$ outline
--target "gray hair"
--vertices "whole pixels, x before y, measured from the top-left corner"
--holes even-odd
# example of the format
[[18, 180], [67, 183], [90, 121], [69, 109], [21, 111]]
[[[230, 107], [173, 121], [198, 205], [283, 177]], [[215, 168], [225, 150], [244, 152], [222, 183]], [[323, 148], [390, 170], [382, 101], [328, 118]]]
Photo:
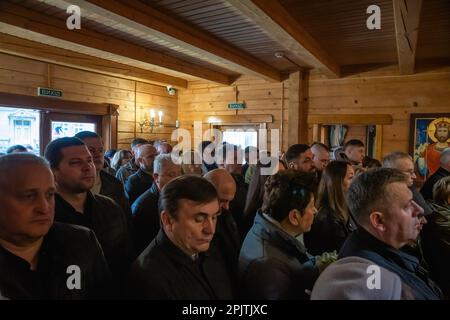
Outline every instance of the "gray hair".
[[160, 174], [165, 167], [171, 164], [173, 165], [177, 165], [172, 160], [171, 154], [161, 154], [157, 156], [156, 155], [153, 165], [153, 172], [156, 173]]
[[443, 165], [449, 165], [450, 159], [450, 147], [443, 150], [440, 156], [440, 164]]
[[448, 201], [450, 194], [450, 176], [449, 176], [442, 178], [436, 182], [433, 188], [433, 199], [436, 204], [440, 205], [445, 206], [449, 204]]
[[397, 164], [397, 161], [403, 159], [408, 159], [412, 160], [412, 157], [407, 153], [399, 151], [394, 152], [387, 154], [382, 160], [382, 166], [386, 168], [396, 168]]

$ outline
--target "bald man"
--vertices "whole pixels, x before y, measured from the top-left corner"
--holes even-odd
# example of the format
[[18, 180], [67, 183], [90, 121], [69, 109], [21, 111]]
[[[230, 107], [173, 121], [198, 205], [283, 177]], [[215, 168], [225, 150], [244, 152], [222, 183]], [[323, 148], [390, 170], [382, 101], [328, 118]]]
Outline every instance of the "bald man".
[[316, 171], [322, 173], [322, 172], [330, 162], [330, 157], [329, 148], [325, 145], [321, 143], [316, 142], [311, 146], [311, 150], [313, 154], [313, 160]]
[[132, 205], [135, 200], [153, 185], [153, 166], [154, 160], [157, 155], [157, 151], [155, 147], [149, 144], [145, 144], [140, 146], [136, 149], [135, 158], [136, 163], [140, 169], [137, 172], [129, 176], [125, 184], [125, 191], [128, 198], [129, 203]]
[[208, 180], [216, 189], [218, 196], [221, 209], [221, 214], [218, 218], [215, 234], [211, 245], [213, 249], [211, 250], [217, 250], [224, 258], [230, 278], [234, 281], [233, 286], [236, 290], [237, 286], [238, 262], [240, 249], [242, 244], [236, 223], [230, 211], [230, 203], [234, 198], [236, 190], [236, 185], [234, 180], [230, 173], [224, 169], [215, 169], [205, 174], [204, 178]]

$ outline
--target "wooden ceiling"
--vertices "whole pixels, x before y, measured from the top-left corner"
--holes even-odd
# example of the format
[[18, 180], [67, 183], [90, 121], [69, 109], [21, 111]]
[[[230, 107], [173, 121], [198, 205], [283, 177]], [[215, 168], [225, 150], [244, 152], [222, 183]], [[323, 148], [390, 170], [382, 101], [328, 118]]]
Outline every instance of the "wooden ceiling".
[[[242, 74], [254, 75], [273, 81], [282, 81], [290, 72], [302, 68], [317, 69], [331, 77], [340, 77], [342, 68], [347, 66], [398, 63], [400, 74], [413, 73], [416, 61], [431, 60], [448, 62], [450, 58], [450, 0], [382, 0], [375, 2], [381, 8], [381, 30], [370, 30], [366, 28], [367, 6], [374, 4], [371, 0], [127, 0], [0, 0], [0, 51], [50, 62], [103, 72], [117, 73], [127, 77], [143, 79], [147, 81], [183, 87], [191, 80], [202, 79], [223, 84], [231, 84]], [[66, 26], [68, 5], [78, 5], [81, 9], [81, 30], [68, 30]], [[282, 52], [281, 58], [274, 57], [276, 52]]]

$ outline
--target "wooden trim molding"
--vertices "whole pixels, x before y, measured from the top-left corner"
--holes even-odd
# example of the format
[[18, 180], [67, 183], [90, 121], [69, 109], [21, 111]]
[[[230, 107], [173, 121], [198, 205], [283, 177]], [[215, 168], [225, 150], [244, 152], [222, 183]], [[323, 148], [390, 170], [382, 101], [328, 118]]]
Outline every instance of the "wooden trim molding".
[[393, 120], [391, 115], [387, 114], [309, 114], [307, 120], [309, 124], [346, 124], [369, 125], [388, 125], [392, 124]]

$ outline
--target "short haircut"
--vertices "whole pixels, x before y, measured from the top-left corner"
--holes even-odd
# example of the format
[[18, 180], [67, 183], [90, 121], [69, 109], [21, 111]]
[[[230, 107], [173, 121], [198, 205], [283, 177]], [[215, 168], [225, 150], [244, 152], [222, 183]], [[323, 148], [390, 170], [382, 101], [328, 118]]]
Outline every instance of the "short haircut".
[[449, 165], [450, 159], [450, 147], [443, 150], [440, 156], [440, 164], [443, 165]]
[[306, 152], [309, 148], [310, 150], [310, 146], [303, 144], [294, 144], [289, 147], [285, 155], [285, 159], [287, 163], [288, 164], [293, 161], [297, 160], [297, 159], [301, 154]]
[[153, 172], [156, 173], [160, 174], [162, 172], [163, 168], [170, 164], [177, 165], [172, 161], [171, 154], [161, 154], [157, 156], [156, 156], [153, 163]]
[[28, 149], [21, 145], [12, 145], [14, 146], [10, 146], [6, 151], [6, 154], [10, 154], [17, 150], [17, 151], [22, 152], [28, 152]]
[[316, 190], [317, 184], [315, 174], [311, 173], [300, 172], [292, 169], [281, 171], [274, 175], [269, 177], [265, 184], [265, 190], [262, 211], [276, 220], [280, 222], [286, 218], [291, 210], [296, 209], [300, 211], [303, 216], [305, 210]]
[[8, 154], [0, 156], [0, 185], [7, 183], [8, 178], [6, 174], [9, 172], [14, 174], [16, 168], [22, 165], [38, 165], [43, 166], [47, 168], [51, 168], [48, 162], [45, 158], [28, 152], [22, 152], [20, 153], [16, 153]]
[[450, 192], [450, 176], [449, 176], [442, 178], [436, 182], [433, 188], [433, 199], [435, 203], [442, 206], [446, 206], [449, 205], [448, 198], [449, 200]]
[[208, 203], [218, 199], [217, 192], [214, 186], [210, 182], [203, 178], [195, 175], [183, 175], [172, 180], [162, 188], [159, 200], [159, 211], [161, 212], [164, 210], [168, 212], [173, 218], [177, 219], [180, 204], [180, 200], [190, 200], [200, 204]]
[[311, 148], [315, 146], [317, 146], [327, 151], [328, 152], [330, 151], [329, 147], [326, 145], [320, 142], [314, 142], [311, 146]]
[[87, 131], [81, 131], [74, 135], [74, 137], [81, 139], [79, 140], [83, 140], [87, 138], [97, 138], [101, 140], [102, 140], [101, 136], [96, 133], [97, 132]]
[[52, 141], [47, 145], [44, 154], [45, 157], [49, 162], [52, 169], [57, 169], [63, 157], [62, 149], [73, 146], [86, 146], [83, 141], [76, 137], [62, 137], [64, 138], [59, 138]]
[[146, 144], [148, 143], [148, 141], [142, 138], [134, 138], [131, 143], [131, 147], [132, 149], [139, 145]]
[[344, 150], [345, 150], [349, 147], [365, 147], [364, 143], [361, 141], [357, 139], [352, 139], [348, 141], [344, 144]]
[[382, 166], [386, 168], [396, 168], [397, 163], [395, 163], [399, 160], [404, 159], [408, 159], [412, 160], [412, 158], [409, 154], [404, 152], [397, 151], [395, 152], [389, 153], [389, 154], [382, 158]]
[[363, 167], [371, 169], [374, 168], [382, 167], [382, 165], [380, 161], [374, 158], [372, 158], [368, 156], [364, 156], [363, 160], [362, 161], [362, 165]]
[[386, 209], [390, 204], [392, 195], [388, 194], [387, 185], [397, 182], [402, 182], [406, 183], [406, 177], [401, 171], [391, 168], [374, 168], [374, 169], [366, 171], [355, 177], [350, 186], [347, 196], [347, 204], [352, 215], [358, 224], [362, 224], [367, 222], [371, 212], [378, 210]]

